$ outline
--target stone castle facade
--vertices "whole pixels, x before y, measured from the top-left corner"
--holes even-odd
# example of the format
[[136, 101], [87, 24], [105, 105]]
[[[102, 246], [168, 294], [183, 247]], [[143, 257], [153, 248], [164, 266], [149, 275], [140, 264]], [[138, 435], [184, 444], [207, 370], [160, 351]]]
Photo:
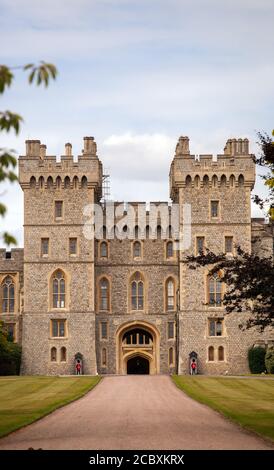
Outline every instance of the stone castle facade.
[[[228, 140], [223, 153], [215, 159], [210, 155], [194, 156], [190, 154], [188, 137], [180, 137], [170, 169], [170, 195], [173, 203], [154, 203], [154, 226], [150, 224], [151, 209], [144, 203], [114, 204], [115, 217], [112, 227], [107, 220], [108, 205], [102, 199], [103, 167], [97, 155], [97, 147], [93, 137], [85, 137], [82, 155], [75, 162], [70, 144], [65, 144], [65, 153], [58, 162], [55, 156], [46, 156], [46, 147], [37, 140], [26, 141], [26, 155], [19, 158], [19, 179], [24, 195], [24, 249], [0, 250], [0, 317], [14, 340], [23, 345], [22, 374], [58, 375], [75, 373], [75, 360], [80, 359], [85, 374], [109, 374], [148, 373], [152, 374], [189, 373], [190, 354], [194, 353], [200, 374], [235, 374], [248, 372], [247, 351], [253, 344], [267, 344], [274, 340], [270, 330], [261, 335], [255, 330], [241, 331], [238, 326], [246, 314], [233, 313], [225, 317], [222, 302], [224, 287], [219, 276], [210, 276], [208, 269], [190, 270], [183, 261], [187, 254], [197, 254], [206, 247], [215, 252], [225, 252], [232, 257], [237, 243], [247, 251], [254, 250], [262, 256], [273, 255], [273, 228], [260, 219], [251, 219], [250, 193], [255, 181], [255, 167], [247, 139]], [[91, 238], [85, 232], [91, 204], [98, 204], [102, 211], [102, 230]], [[165, 212], [165, 226], [161, 225], [160, 211]], [[139, 212], [143, 213], [142, 224], [138, 224]]]

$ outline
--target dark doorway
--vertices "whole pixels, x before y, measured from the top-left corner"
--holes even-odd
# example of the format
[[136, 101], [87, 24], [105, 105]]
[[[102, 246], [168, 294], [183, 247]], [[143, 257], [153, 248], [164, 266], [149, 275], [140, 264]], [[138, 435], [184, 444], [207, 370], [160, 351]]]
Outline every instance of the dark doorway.
[[137, 356], [130, 359], [127, 362], [127, 374], [149, 374], [149, 361], [141, 356]]

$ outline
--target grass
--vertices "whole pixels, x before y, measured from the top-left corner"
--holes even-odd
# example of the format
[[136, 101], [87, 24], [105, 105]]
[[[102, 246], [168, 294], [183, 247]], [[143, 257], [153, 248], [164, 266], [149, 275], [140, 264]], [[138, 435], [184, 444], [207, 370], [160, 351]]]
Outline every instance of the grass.
[[208, 377], [173, 376], [174, 383], [188, 395], [201, 403], [205, 404], [220, 412], [225, 416], [241, 425], [242, 426], [263, 436], [274, 440], [274, 380], [247, 379]]
[[0, 377], [0, 437], [35, 421], [48, 414], [56, 409], [73, 401], [83, 396], [99, 382], [100, 377], [81, 377]]

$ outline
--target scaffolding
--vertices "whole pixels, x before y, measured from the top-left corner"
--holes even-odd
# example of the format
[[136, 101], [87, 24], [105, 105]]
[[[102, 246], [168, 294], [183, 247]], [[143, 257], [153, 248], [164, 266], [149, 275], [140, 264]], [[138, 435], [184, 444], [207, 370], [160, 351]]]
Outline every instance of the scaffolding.
[[102, 198], [101, 202], [105, 203], [105, 202], [110, 200], [110, 174], [109, 169], [105, 169], [102, 179]]

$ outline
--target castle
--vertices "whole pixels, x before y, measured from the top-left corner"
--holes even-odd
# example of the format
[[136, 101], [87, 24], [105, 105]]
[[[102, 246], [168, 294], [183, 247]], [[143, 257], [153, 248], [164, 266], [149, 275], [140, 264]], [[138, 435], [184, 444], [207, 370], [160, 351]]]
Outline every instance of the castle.
[[[228, 139], [223, 154], [214, 159], [212, 155], [190, 155], [189, 138], [180, 136], [170, 168], [170, 194], [172, 203], [133, 203], [127, 204], [115, 202], [112, 206], [114, 213], [113, 224], [109, 224], [108, 205], [102, 198], [103, 167], [97, 155], [97, 147], [93, 137], [85, 137], [83, 150], [77, 161], [73, 158], [71, 144], [65, 144], [65, 153], [60, 160], [46, 154], [46, 147], [37, 140], [26, 140], [26, 155], [19, 158], [19, 181], [24, 194], [24, 249], [0, 250], [0, 317], [11, 337], [22, 345], [22, 374], [62, 375], [75, 373], [75, 361], [81, 360], [84, 374], [114, 374], [147, 373], [154, 374], [189, 373], [190, 358], [195, 357], [200, 374], [239, 374], [248, 372], [247, 351], [255, 344], [270, 344], [274, 337], [268, 330], [261, 334], [255, 330], [240, 331], [238, 324], [246, 318], [247, 313], [225, 315], [222, 300], [225, 287], [219, 274], [211, 276], [207, 267], [191, 271], [184, 262], [186, 254], [197, 254], [206, 247], [215, 252], [226, 252], [228, 256], [233, 256], [236, 243], [248, 251], [254, 250], [262, 256], [273, 255], [273, 228], [260, 219], [251, 219], [251, 193], [255, 180], [255, 165], [247, 139]], [[94, 205], [101, 209], [101, 228], [92, 237], [93, 221], [89, 221]], [[165, 215], [165, 224], [161, 224], [160, 213]]]

